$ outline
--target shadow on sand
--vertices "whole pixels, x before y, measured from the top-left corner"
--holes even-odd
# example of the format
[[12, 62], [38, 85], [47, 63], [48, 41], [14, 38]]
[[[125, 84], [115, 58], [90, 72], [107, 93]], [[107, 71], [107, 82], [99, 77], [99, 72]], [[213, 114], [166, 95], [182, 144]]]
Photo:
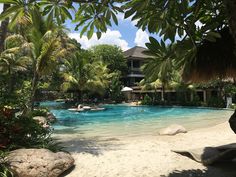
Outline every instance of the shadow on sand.
[[236, 177], [236, 163], [219, 163], [212, 166], [207, 166], [205, 170], [195, 169], [178, 171], [178, 170], [172, 172], [168, 175], [167, 176], [163, 175], [160, 177]]
[[65, 150], [71, 153], [88, 153], [96, 156], [101, 155], [102, 155], [104, 151], [116, 150], [117, 149], [123, 144], [119, 143], [119, 139], [115, 138], [107, 138], [96, 136], [94, 137], [87, 137], [89, 138], [83, 137], [75, 137], [66, 139], [62, 138], [58, 138], [57, 141], [60, 142], [63, 147], [65, 147]]

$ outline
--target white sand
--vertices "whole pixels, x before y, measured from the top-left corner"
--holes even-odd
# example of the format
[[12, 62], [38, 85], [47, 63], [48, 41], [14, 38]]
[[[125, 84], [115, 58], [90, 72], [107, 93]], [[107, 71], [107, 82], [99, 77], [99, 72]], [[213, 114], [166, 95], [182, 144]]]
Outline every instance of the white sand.
[[189, 177], [207, 176], [218, 177], [236, 177], [236, 173], [230, 165], [224, 167], [220, 166], [215, 167], [205, 167], [201, 164], [194, 161], [184, 156], [171, 152], [172, 149], [184, 150], [201, 147], [222, 145], [236, 142], [236, 135], [231, 130], [227, 122], [213, 127], [194, 130], [184, 134], [179, 134], [175, 136], [161, 136], [157, 135], [153, 136], [131, 137], [90, 137], [84, 138], [80, 135], [75, 134], [71, 135], [56, 135], [64, 144], [75, 159], [75, 167], [73, 171], [66, 175], [66, 177], [146, 177], [180, 177], [184, 176]]

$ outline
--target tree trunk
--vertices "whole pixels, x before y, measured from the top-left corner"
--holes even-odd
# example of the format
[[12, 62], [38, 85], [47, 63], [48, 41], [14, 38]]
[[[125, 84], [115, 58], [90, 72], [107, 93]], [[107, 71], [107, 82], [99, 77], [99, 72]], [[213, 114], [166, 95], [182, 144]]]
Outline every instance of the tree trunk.
[[34, 109], [35, 95], [37, 88], [39, 77], [38, 73], [37, 73], [35, 70], [34, 75], [32, 82], [32, 89], [31, 93], [30, 106], [30, 111], [32, 111]]
[[[7, 29], [9, 22], [9, 18], [7, 18], [1, 22], [0, 33], [0, 54], [4, 49], [4, 42], [7, 36]], [[11, 7], [10, 6], [9, 4], [4, 4], [3, 7], [3, 12], [7, 10], [7, 8]]]
[[236, 0], [224, 0], [225, 6], [226, 4], [228, 18], [229, 24], [229, 26], [230, 32], [233, 37], [235, 46], [234, 49], [234, 53], [236, 56]]
[[165, 87], [163, 83], [162, 88], [161, 101], [165, 101]]

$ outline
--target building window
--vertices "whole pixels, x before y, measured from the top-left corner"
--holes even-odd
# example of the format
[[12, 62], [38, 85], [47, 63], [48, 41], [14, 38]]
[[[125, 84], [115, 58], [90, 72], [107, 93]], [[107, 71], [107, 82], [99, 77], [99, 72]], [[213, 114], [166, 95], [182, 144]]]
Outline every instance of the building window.
[[129, 60], [127, 64], [128, 64], [128, 68], [131, 68], [131, 61]]
[[140, 68], [140, 61], [136, 60], [133, 60], [133, 67], [136, 68]]

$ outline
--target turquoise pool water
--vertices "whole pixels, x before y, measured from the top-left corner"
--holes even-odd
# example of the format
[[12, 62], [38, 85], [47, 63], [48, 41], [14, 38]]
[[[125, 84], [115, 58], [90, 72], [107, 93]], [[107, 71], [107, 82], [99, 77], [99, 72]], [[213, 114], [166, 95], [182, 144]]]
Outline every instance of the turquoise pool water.
[[57, 117], [58, 121], [54, 126], [56, 133], [73, 133], [84, 134], [94, 136], [106, 136], [110, 135], [123, 136], [135, 135], [150, 134], [157, 134], [158, 130], [171, 124], [180, 124], [184, 126], [188, 129], [193, 129], [203, 127], [211, 126], [226, 121], [230, 117], [233, 112], [227, 110], [207, 109], [176, 107], [143, 106], [133, 107], [125, 105], [103, 105], [107, 109], [103, 111], [91, 112], [75, 112], [67, 110], [67, 105], [62, 103], [47, 102], [40, 105], [46, 106], [50, 108], [52, 113]]

